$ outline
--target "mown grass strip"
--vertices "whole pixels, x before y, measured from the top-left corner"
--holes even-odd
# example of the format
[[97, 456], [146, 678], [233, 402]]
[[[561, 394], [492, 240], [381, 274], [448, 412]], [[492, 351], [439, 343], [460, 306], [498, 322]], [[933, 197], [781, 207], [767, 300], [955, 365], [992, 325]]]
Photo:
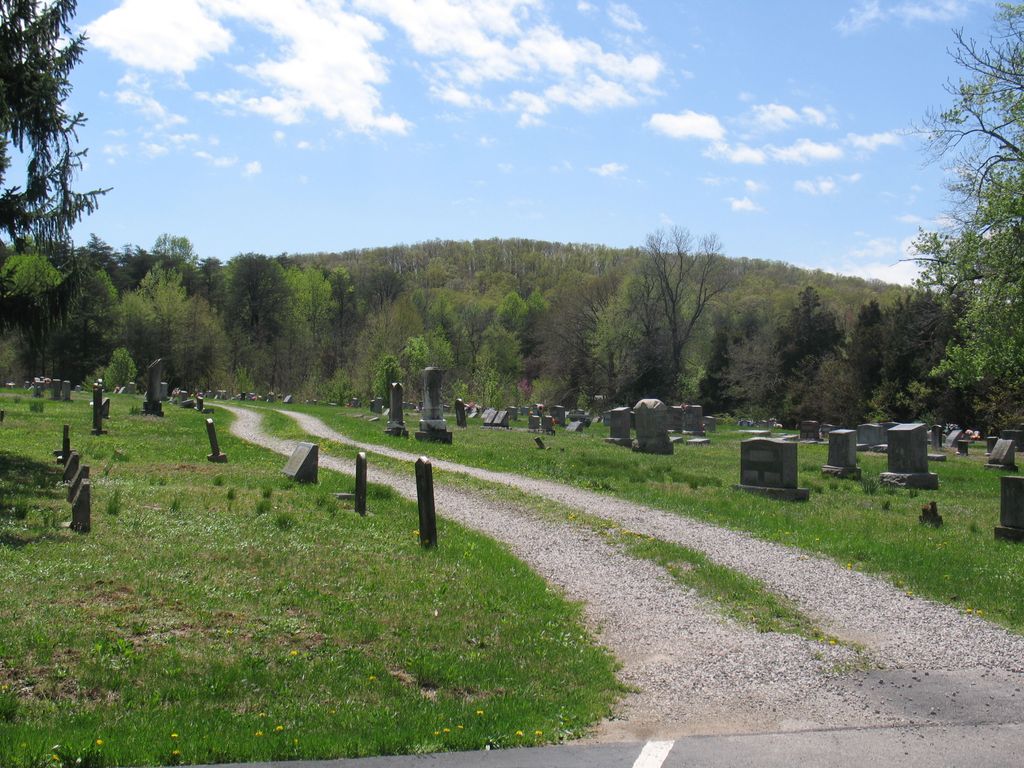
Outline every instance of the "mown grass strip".
[[[281, 474], [284, 458], [231, 437], [225, 412], [214, 413], [228, 465], [209, 464], [203, 416], [170, 405], [163, 420], [131, 414], [137, 399], [113, 397], [108, 436], [91, 437], [86, 403], [50, 403], [33, 412], [27, 399], [1, 398], [7, 412], [0, 455], [0, 695], [0, 765], [20, 768], [197, 763], [366, 756], [542, 743], [575, 737], [605, 715], [620, 692], [612, 657], [593, 643], [579, 612], [494, 541], [442, 520], [441, 547], [426, 553], [416, 543], [416, 507], [385, 487], [370, 484], [371, 514], [361, 519], [332, 496], [352, 490], [352, 479], [324, 470], [317, 486], [294, 485]], [[72, 424], [72, 445], [93, 469], [93, 531], [81, 536], [57, 527], [70, 516], [50, 450], [59, 447], [62, 423]]]

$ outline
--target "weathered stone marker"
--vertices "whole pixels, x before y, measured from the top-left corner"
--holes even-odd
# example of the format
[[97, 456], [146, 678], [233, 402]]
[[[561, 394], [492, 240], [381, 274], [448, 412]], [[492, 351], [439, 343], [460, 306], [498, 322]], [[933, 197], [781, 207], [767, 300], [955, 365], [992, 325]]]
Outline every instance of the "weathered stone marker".
[[362, 516], [366, 516], [367, 488], [367, 457], [365, 452], [358, 452], [356, 459], [355, 486], [355, 511]]
[[388, 422], [384, 433], [397, 437], [408, 438], [408, 432], [404, 420], [404, 410], [403, 385], [397, 381], [390, 384], [390, 406], [388, 414]]
[[828, 463], [821, 468], [823, 474], [841, 478], [861, 479], [861, 470], [857, 465], [857, 432], [849, 429], [833, 429], [828, 434], [829, 442]]
[[4, 409], [0, 409], [0, 424], [2, 424], [5, 418], [5, 411]]
[[101, 405], [101, 418], [108, 420], [110, 419], [110, 397], [102, 398]]
[[78, 491], [72, 503], [72, 519], [70, 525], [71, 530], [82, 533], [88, 533], [91, 528], [91, 492], [90, 481], [84, 478], [80, 483]]
[[66, 463], [71, 452], [70, 437], [70, 426], [68, 424], [63, 425], [62, 446], [60, 450], [54, 451], [54, 455], [56, 458], [56, 463], [65, 464]]
[[147, 389], [145, 399], [143, 403], [143, 414], [152, 416], [163, 417], [161, 379], [163, 370], [163, 364], [162, 359], [156, 359], [147, 367]]
[[797, 487], [797, 444], [779, 439], [765, 438], [752, 438], [741, 442], [741, 479], [736, 488], [742, 490], [783, 500], [798, 501], [806, 501], [809, 497], [809, 489]]
[[549, 412], [553, 420], [554, 425], [561, 426], [565, 426], [566, 422], [566, 410], [565, 406], [559, 405], [551, 405]]
[[609, 411], [609, 417], [610, 435], [605, 441], [612, 444], [627, 447], [631, 447], [632, 443], [631, 434], [631, 412], [629, 408], [625, 407], [619, 407]]
[[962, 439], [956, 441], [957, 455], [962, 456], [968, 456], [969, 452], [970, 440]]
[[419, 538], [421, 546], [428, 549], [437, 545], [436, 517], [431, 463], [427, 457], [421, 456], [415, 464], [415, 469], [419, 518]]
[[61, 393], [63, 401], [70, 402], [71, 400], [71, 382], [68, 380], [63, 380], [62, 383]]
[[204, 397], [198, 393], [195, 398], [195, 410], [200, 413], [205, 413]]
[[208, 461], [215, 463], [227, 463], [228, 457], [220, 450], [214, 422], [212, 418], [206, 418], [206, 428], [210, 445], [211, 452], [207, 457]]
[[857, 438], [859, 450], [872, 450], [886, 443], [886, 431], [884, 427], [879, 424], [870, 423], [868, 424], [862, 424], [857, 427], [858, 440]]
[[644, 453], [672, 455], [673, 451], [673, 444], [669, 438], [667, 428], [667, 409], [664, 403], [657, 399], [644, 399], [637, 402], [633, 409], [635, 416], [637, 438], [633, 446], [633, 450]]
[[284, 474], [299, 482], [316, 483], [318, 479], [318, 445], [306, 442], [299, 442], [283, 470]]
[[802, 442], [818, 442], [820, 438], [820, 422], [812, 420], [804, 420], [799, 423], [799, 440]]
[[933, 425], [930, 430], [930, 448], [937, 451], [941, 450], [943, 438], [941, 425]]
[[443, 417], [443, 408], [441, 398], [441, 385], [443, 380], [444, 370], [436, 367], [428, 367], [423, 370], [422, 378], [423, 392], [423, 406], [418, 430], [415, 434], [416, 440], [447, 443], [452, 443], [452, 433], [448, 431], [447, 424]]
[[457, 428], [466, 428], [467, 424], [466, 405], [462, 398], [457, 398], [455, 402], [455, 411]]
[[92, 400], [93, 414], [93, 427], [90, 433], [96, 436], [106, 434], [106, 430], [103, 429], [102, 420], [102, 408], [103, 390], [102, 385], [97, 384], [93, 386]]
[[928, 452], [927, 428], [923, 423], [915, 424], [899, 424], [889, 429], [887, 434], [888, 446], [888, 471], [881, 473], [878, 480], [882, 483], [893, 486], [933, 490], [939, 487], [938, 474], [928, 472]]
[[546, 446], [543, 440], [540, 436], [534, 438], [537, 448], [541, 450], [545, 450]]
[[1007, 471], [1016, 471], [1015, 457], [1016, 443], [1014, 440], [1004, 439], [998, 439], [990, 452], [988, 461], [985, 465], [986, 468]]
[[77, 451], [71, 450], [66, 459], [64, 465], [64, 472], [61, 481], [66, 483], [71, 481], [78, 470], [80, 461], [80, 457]]
[[90, 469], [88, 465], [83, 464], [79, 465], [76, 461], [75, 470], [68, 484], [68, 488], [66, 498], [67, 502], [73, 502], [78, 493], [82, 481], [90, 478]]
[[1000, 505], [1000, 525], [995, 527], [995, 538], [1016, 541], [1024, 541], [1024, 476], [1004, 476], [999, 479], [1001, 484]]

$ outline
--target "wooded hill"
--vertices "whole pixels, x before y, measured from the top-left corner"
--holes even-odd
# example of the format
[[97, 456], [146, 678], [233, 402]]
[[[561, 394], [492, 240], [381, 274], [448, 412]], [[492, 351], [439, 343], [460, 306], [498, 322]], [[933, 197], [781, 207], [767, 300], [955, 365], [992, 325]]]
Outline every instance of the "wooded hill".
[[102, 375], [110, 387], [136, 378], [150, 360], [162, 356], [171, 387], [288, 393], [300, 398], [342, 402], [350, 396], [385, 395], [388, 381], [401, 380], [415, 393], [424, 365], [447, 368], [446, 395], [492, 404], [559, 402], [568, 405], [629, 404], [644, 396], [704, 404], [707, 408], [791, 419], [810, 417], [850, 424], [872, 416], [971, 420], [976, 415], [970, 401], [931, 375], [952, 332], [948, 311], [932, 294], [760, 260], [726, 258], [715, 238], [698, 239], [679, 229], [650, 235], [642, 247], [624, 249], [517, 239], [441, 241], [331, 253], [237, 256], [227, 263], [199, 257], [186, 237], [162, 235], [150, 250], [131, 245], [116, 250], [96, 236], [54, 264], [56, 279], [42, 282], [35, 301], [43, 303], [72, 282], [81, 287], [60, 317], [9, 331], [0, 350], [0, 376], [16, 383], [43, 373], [83, 383]]

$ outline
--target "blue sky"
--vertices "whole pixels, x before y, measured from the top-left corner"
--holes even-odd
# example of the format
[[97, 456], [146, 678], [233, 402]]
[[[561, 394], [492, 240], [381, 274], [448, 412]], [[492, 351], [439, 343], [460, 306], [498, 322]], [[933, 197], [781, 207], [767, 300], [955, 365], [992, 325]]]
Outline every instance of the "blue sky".
[[76, 23], [89, 37], [85, 59], [74, 72], [71, 104], [90, 120], [79, 137], [90, 153], [78, 187], [113, 186], [98, 211], [75, 228], [76, 242], [94, 232], [116, 247], [128, 243], [149, 247], [162, 232], [189, 236], [200, 256], [227, 260], [239, 253], [333, 251], [438, 238], [523, 237], [630, 247], [659, 227], [684, 226], [696, 235], [717, 234], [727, 255], [778, 260], [812, 268], [908, 283], [916, 270], [901, 261], [919, 228], [940, 229], [949, 206], [943, 164], [930, 162], [913, 127], [950, 102], [943, 84], [960, 76], [948, 55], [954, 27], [986, 40], [996, 4], [977, 0], [789, 0], [783, 3], [713, 0], [604, 2], [568, 0], [91, 0], [80, 2]]

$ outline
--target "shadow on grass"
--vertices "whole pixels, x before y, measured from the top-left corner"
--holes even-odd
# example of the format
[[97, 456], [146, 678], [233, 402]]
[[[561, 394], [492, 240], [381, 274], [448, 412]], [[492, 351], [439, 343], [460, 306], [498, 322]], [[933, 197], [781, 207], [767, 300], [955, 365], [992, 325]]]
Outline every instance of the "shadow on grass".
[[[0, 451], [0, 521], [26, 519], [31, 508], [61, 497], [62, 493], [58, 485], [62, 476], [58, 465], [46, 463], [20, 455]], [[0, 546], [20, 547], [32, 542], [48, 538], [54, 533], [52, 526], [33, 526], [31, 530], [0, 531]]]

